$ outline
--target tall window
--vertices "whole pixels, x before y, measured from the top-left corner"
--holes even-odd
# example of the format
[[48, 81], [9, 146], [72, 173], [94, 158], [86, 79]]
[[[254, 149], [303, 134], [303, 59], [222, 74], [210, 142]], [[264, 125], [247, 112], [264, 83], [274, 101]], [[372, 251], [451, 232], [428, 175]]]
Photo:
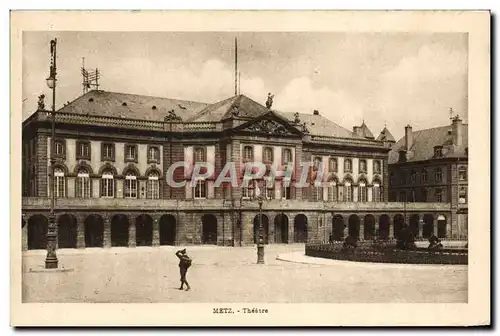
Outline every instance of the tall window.
[[338, 171], [337, 160], [336, 158], [330, 158], [329, 161], [329, 172], [336, 172]]
[[427, 202], [427, 190], [426, 188], [422, 188], [421, 191], [421, 198], [423, 202]]
[[76, 182], [76, 197], [79, 198], [90, 198], [90, 179], [88, 171], [84, 169], [80, 169], [77, 175]]
[[367, 165], [366, 160], [362, 159], [363, 160], [359, 160], [359, 172], [362, 173], [366, 173], [367, 171]]
[[62, 140], [55, 140], [54, 145], [54, 154], [57, 156], [64, 156], [65, 152], [64, 143]]
[[196, 147], [194, 150], [194, 162], [197, 163], [206, 162], [205, 148], [200, 147]]
[[397, 180], [396, 176], [394, 172], [391, 172], [390, 175], [390, 182], [392, 185], [396, 185], [397, 184]]
[[54, 172], [55, 184], [55, 197], [60, 198], [66, 197], [65, 196], [65, 178], [63, 170], [59, 168], [55, 168]]
[[268, 199], [274, 199], [275, 197], [275, 187], [272, 185], [267, 185], [265, 189], [265, 198]]
[[373, 193], [372, 197], [372, 201], [375, 202], [380, 202], [381, 200], [381, 192], [380, 183], [378, 182], [374, 182], [373, 185], [372, 193]]
[[460, 204], [464, 204], [467, 203], [467, 187], [463, 186], [459, 188], [459, 202]]
[[101, 159], [103, 160], [114, 161], [115, 153], [114, 154], [115, 151], [114, 144], [110, 143], [103, 143], [101, 149], [102, 147], [101, 155]]
[[421, 176], [422, 183], [427, 183], [428, 177], [427, 169], [423, 169]]
[[90, 143], [86, 142], [78, 141], [77, 144], [77, 151], [76, 155], [77, 159], [90, 159]]
[[411, 173], [411, 183], [414, 184], [416, 183], [416, 171], [412, 170]]
[[466, 180], [467, 180], [467, 168], [465, 167], [460, 167], [459, 170], [459, 180], [463, 181]]
[[159, 175], [155, 172], [153, 172], [149, 174], [147, 184], [147, 198], [150, 199], [159, 199]]
[[285, 148], [282, 153], [283, 157], [283, 164], [291, 163], [293, 161], [292, 157], [292, 153], [291, 149]]
[[137, 177], [134, 173], [130, 172], [125, 176], [125, 198], [137, 198]]
[[273, 148], [269, 147], [265, 147], [263, 153], [263, 161], [266, 163], [272, 163], [273, 161]]
[[207, 182], [204, 180], [198, 180], [194, 189], [194, 198], [197, 199], [203, 199], [207, 197]]
[[128, 161], [137, 161], [137, 146], [135, 145], [125, 145], [125, 160]]
[[318, 171], [320, 168], [322, 162], [322, 158], [320, 157], [315, 157], [313, 163], [313, 167], [314, 171]]
[[344, 172], [352, 172], [352, 163], [351, 159], [345, 159], [344, 164]]
[[358, 189], [359, 189], [359, 202], [367, 202], [367, 190], [366, 181], [362, 180], [363, 181], [360, 181]]
[[347, 202], [352, 202], [353, 200], [353, 191], [352, 182], [348, 180], [347, 179], [344, 183], [344, 201]]
[[246, 199], [250, 199], [254, 197], [255, 191], [255, 181], [253, 180], [249, 180], [251, 181], [248, 181], [247, 185], [242, 184], [242, 197]]
[[442, 189], [436, 189], [435, 192], [435, 196], [436, 202], [443, 202], [443, 194]]
[[150, 146], [148, 149], [148, 162], [159, 162], [160, 160], [160, 151], [158, 147], [154, 146]]
[[373, 163], [373, 172], [377, 174], [380, 174], [381, 172], [381, 164], [379, 160], [374, 160]]
[[434, 149], [434, 156], [437, 157], [442, 157], [443, 155], [442, 150], [442, 146], [435, 146]]
[[339, 201], [338, 200], [338, 192], [337, 183], [336, 181], [332, 181], [331, 183], [330, 181], [330, 185], [328, 188], [328, 201], [335, 202]]
[[254, 159], [253, 147], [251, 146], [245, 146], [244, 149], [243, 153], [243, 157], [245, 162], [252, 162]]
[[114, 177], [112, 172], [110, 171], [106, 171], [102, 173], [101, 182], [101, 197], [109, 198], [113, 198], [114, 196]]
[[317, 184], [315, 183], [311, 185], [312, 191], [312, 200], [315, 201], [322, 201], [323, 199], [323, 188], [322, 188], [320, 183]]
[[435, 181], [437, 182], [441, 182], [442, 180], [442, 169], [439, 167], [437, 167], [435, 171]]
[[283, 198], [281, 199], [291, 199], [291, 187], [283, 181], [281, 197]]

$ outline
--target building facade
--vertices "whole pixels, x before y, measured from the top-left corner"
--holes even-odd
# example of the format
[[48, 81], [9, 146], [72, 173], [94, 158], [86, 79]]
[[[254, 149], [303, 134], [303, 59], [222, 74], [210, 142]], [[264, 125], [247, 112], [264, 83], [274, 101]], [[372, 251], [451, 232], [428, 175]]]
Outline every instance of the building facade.
[[[243, 95], [239, 95], [211, 104], [93, 90], [56, 111], [56, 138], [51, 140], [51, 114], [41, 107], [23, 122], [22, 143], [23, 249], [45, 248], [47, 225], [51, 193], [49, 180], [54, 177], [59, 248], [209, 244], [236, 246], [254, 244], [259, 223], [259, 208], [255, 198], [257, 189], [266, 196], [262, 210], [265, 243], [324, 242], [331, 236], [338, 241], [351, 234], [361, 239], [396, 238], [403, 224], [407, 222], [419, 238], [446, 231], [451, 224], [451, 206], [442, 202], [389, 202], [389, 152], [394, 142], [386, 128], [376, 140], [365, 124], [353, 127], [352, 132], [323, 117], [318, 110], [308, 114], [278, 112]], [[267, 175], [247, 184], [215, 183], [228, 162], [234, 162], [239, 183], [243, 181], [244, 170], [248, 162], [261, 162], [268, 169], [282, 170], [287, 164], [294, 167], [292, 176], [271, 178]], [[192, 182], [192, 166], [205, 161], [214, 166], [214, 173]], [[56, 163], [52, 175], [49, 160], [52, 141]], [[307, 176], [307, 187], [294, 186], [301, 176]], [[172, 186], [165, 178], [170, 174], [177, 183], [186, 183], [181, 187]], [[187, 166], [174, 168], [177, 162], [185, 162]]]
[[468, 215], [468, 129], [458, 115], [452, 118], [451, 125], [417, 131], [413, 131], [411, 125], [405, 126], [405, 136], [392, 146], [389, 156], [389, 201], [413, 203], [417, 202], [425, 202], [446, 204], [450, 207], [451, 217], [451, 225], [446, 227], [446, 231], [438, 233], [442, 236], [463, 239], [467, 238]]

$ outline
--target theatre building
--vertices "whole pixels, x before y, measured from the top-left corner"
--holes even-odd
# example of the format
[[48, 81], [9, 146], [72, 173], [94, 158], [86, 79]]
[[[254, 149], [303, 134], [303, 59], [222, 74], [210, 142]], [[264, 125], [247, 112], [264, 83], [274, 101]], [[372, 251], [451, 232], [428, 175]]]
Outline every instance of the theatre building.
[[451, 215], [451, 220], [447, 220], [444, 213], [439, 216], [438, 236], [443, 237], [463, 239], [467, 239], [468, 214], [468, 128], [457, 115], [451, 119], [451, 124], [439, 127], [414, 131], [410, 125], [405, 126], [405, 136], [393, 146], [389, 154], [389, 201], [398, 202], [425, 202], [446, 204], [449, 208]]
[[[376, 139], [365, 123], [349, 130], [324, 117], [321, 111], [280, 112], [240, 94], [212, 104], [94, 90], [83, 95], [58, 110], [55, 117], [56, 137], [51, 139], [51, 117], [42, 104], [22, 125], [22, 233], [24, 249], [45, 249], [51, 192], [49, 180], [54, 177], [55, 208], [59, 248], [72, 248], [209, 244], [240, 246], [255, 244], [259, 219], [259, 205], [255, 197], [257, 186], [265, 197], [262, 207], [263, 236], [266, 244], [306, 243], [325, 242], [331, 234], [336, 241], [352, 234], [362, 240], [397, 237], [404, 223], [408, 223], [419, 238], [438, 232], [439, 220], [444, 218], [444, 225], [450, 225], [451, 205], [438, 199], [410, 202], [395, 200], [389, 203], [389, 153], [395, 144], [386, 128]], [[215, 180], [227, 162], [234, 162], [239, 176], [246, 162], [259, 162], [277, 170], [291, 163], [297, 171], [289, 178], [277, 177], [274, 183], [253, 182], [247, 185], [215, 184]], [[189, 163], [208, 162], [215, 166], [215, 174], [191, 183], [190, 168], [174, 169], [174, 180], [188, 182], [184, 187], [172, 187], [165, 179], [170, 166], [182, 160]], [[300, 165], [306, 162], [312, 163], [307, 187], [298, 187], [293, 184], [300, 176]], [[55, 165], [52, 175], [49, 158], [53, 140]], [[315, 183], [314, 178], [321, 169], [324, 183]]]

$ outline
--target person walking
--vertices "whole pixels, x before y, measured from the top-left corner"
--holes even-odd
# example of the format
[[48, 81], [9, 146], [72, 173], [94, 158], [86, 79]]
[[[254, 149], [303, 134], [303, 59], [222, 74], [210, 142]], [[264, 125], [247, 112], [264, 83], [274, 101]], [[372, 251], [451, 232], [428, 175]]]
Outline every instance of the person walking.
[[189, 284], [186, 279], [186, 274], [189, 267], [191, 266], [192, 262], [191, 258], [187, 255], [186, 249], [182, 249], [184, 250], [179, 250], [176, 252], [176, 256], [180, 259], [179, 264], [180, 273], [181, 279], [180, 277], [181, 285], [179, 289], [180, 290], [184, 289], [183, 288], [184, 284], [187, 286], [186, 291], [188, 291], [191, 289]]

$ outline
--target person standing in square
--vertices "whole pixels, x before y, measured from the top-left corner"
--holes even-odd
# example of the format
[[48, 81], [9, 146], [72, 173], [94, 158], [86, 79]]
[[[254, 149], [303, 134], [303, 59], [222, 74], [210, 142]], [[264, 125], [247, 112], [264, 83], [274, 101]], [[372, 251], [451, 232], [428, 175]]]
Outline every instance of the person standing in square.
[[180, 259], [179, 264], [180, 273], [181, 279], [180, 277], [181, 285], [179, 289], [180, 290], [184, 289], [183, 288], [184, 284], [187, 286], [186, 291], [190, 291], [190, 286], [188, 282], [187, 281], [186, 276], [188, 268], [191, 266], [192, 262], [191, 258], [187, 255], [186, 249], [182, 249], [184, 250], [179, 250], [176, 252], [176, 256]]

